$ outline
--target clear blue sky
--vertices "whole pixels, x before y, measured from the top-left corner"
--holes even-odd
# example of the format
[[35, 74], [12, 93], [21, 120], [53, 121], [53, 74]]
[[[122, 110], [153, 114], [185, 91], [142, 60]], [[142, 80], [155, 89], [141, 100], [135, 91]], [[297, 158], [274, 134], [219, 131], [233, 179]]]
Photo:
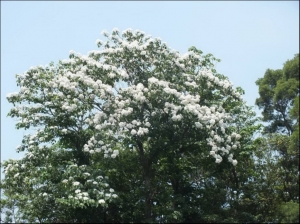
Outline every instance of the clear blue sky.
[[253, 1], [247, 2], [239, 1], [227, 2], [206, 1], [178, 2], [160, 2], [156, 1], [124, 2], [110, 1], [77, 2], [65, 1], [42, 2], [1, 1], [1, 156], [1, 161], [11, 158], [21, 158], [14, 150], [21, 142], [24, 131], [15, 129], [15, 120], [6, 116], [12, 105], [8, 104], [6, 97], [7, 93], [18, 91], [15, 81], [15, 74], [24, 72], [32, 66], [47, 64], [52, 61], [56, 62], [61, 59], [66, 59], [70, 50], [74, 50], [83, 54], [96, 48], [95, 39], [103, 39], [100, 34], [103, 29], [110, 31], [115, 27], [121, 30], [129, 28], [141, 30], [155, 37], [159, 37], [172, 48], [184, 54], [190, 46], [195, 46], [205, 53], [211, 53], [222, 61], [217, 66], [217, 71], [229, 77], [235, 86], [241, 86], [246, 92], [244, 98], [250, 105], [254, 105], [255, 100], [258, 96], [258, 89], [254, 81], [263, 76], [266, 68], [279, 69], [287, 59], [293, 58], [294, 54], [299, 53], [299, 1]]

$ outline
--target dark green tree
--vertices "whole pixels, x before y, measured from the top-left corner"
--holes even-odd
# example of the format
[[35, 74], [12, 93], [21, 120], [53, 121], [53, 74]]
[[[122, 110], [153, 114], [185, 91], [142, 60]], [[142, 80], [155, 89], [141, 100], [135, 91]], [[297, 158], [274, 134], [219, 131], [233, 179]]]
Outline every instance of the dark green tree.
[[265, 129], [265, 135], [257, 142], [256, 153], [257, 162], [256, 167], [256, 178], [259, 183], [255, 188], [260, 201], [259, 205], [264, 205], [264, 214], [268, 214], [266, 221], [279, 222], [295, 221], [299, 222], [299, 210], [294, 208], [299, 208], [299, 54], [296, 54], [293, 59], [286, 61], [282, 69], [274, 70], [268, 69], [263, 78], [258, 79], [256, 83], [259, 87], [259, 91], [260, 97], [256, 100], [256, 104], [262, 109], [263, 121], [267, 122]]
[[265, 131], [269, 133], [279, 132], [284, 133], [291, 135], [295, 128], [295, 118], [291, 116], [290, 111], [294, 104], [297, 96], [299, 96], [299, 54], [296, 54], [292, 60], [289, 60], [284, 64], [283, 69], [274, 70], [268, 69], [265, 73], [264, 77], [257, 80], [256, 83], [259, 87], [259, 93], [260, 97], [256, 99], [256, 105], [258, 105], [259, 109], [262, 109], [263, 121], [270, 123], [266, 127]]

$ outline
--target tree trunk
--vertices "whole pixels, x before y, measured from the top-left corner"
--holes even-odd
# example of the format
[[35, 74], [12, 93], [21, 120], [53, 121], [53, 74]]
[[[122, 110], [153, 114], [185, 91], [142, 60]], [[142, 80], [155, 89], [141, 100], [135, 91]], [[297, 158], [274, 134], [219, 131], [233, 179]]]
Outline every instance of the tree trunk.
[[145, 175], [145, 191], [146, 189], [145, 196], [145, 222], [147, 223], [151, 222], [151, 206], [152, 208], [151, 199], [151, 179], [149, 175]]
[[142, 143], [139, 141], [137, 141], [138, 149], [139, 149], [140, 161], [142, 166], [143, 172], [143, 176], [145, 184], [145, 205], [144, 203], [145, 208], [145, 212], [144, 217], [145, 217], [144, 221], [145, 223], [149, 223], [152, 222], [151, 217], [151, 210], [152, 206], [151, 199], [151, 191], [152, 193], [151, 185], [152, 180], [151, 163], [149, 157], [148, 159], [144, 152]]

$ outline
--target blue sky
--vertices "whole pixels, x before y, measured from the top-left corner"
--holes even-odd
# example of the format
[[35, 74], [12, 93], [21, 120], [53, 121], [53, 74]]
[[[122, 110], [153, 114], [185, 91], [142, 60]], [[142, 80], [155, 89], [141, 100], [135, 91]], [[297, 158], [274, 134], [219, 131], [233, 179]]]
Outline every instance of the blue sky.
[[14, 151], [16, 146], [20, 144], [25, 131], [15, 129], [15, 120], [6, 116], [12, 106], [6, 100], [6, 93], [18, 91], [15, 81], [15, 74], [23, 73], [32, 66], [43, 65], [67, 58], [70, 50], [85, 54], [89, 51], [97, 48], [95, 43], [96, 39], [103, 39], [100, 33], [105, 29], [110, 32], [115, 26], [121, 30], [129, 28], [141, 30], [155, 37], [159, 37], [172, 48], [184, 54], [190, 46], [194, 46], [206, 53], [211, 53], [222, 61], [216, 67], [218, 72], [228, 76], [235, 86], [241, 86], [246, 92], [244, 98], [248, 104], [254, 106], [255, 100], [258, 96], [258, 89], [254, 82], [263, 75], [267, 68], [280, 69], [286, 60], [293, 58], [294, 54], [299, 53], [299, 1], [248, 1], [219, 2], [213, 1], [172, 2], [144, 1], [123, 2], [113, 1], [73, 2], [69, 1], [63, 2], [55, 1], [51, 2], [35, 1], [30, 2], [12, 1], [1, 1], [1, 161], [11, 158], [17, 159], [22, 156]]

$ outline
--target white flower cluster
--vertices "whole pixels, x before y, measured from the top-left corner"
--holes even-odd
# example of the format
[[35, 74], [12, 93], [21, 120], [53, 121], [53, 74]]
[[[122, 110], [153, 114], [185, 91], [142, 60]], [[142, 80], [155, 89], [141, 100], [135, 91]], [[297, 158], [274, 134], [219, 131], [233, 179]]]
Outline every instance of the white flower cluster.
[[[88, 205], [92, 204], [96, 205], [97, 204], [104, 204], [108, 200], [119, 197], [115, 194], [111, 194], [115, 191], [111, 187], [110, 189], [108, 184], [105, 182], [108, 177], [99, 176], [95, 177], [95, 175], [91, 172], [87, 172], [90, 168], [85, 165], [79, 166], [75, 164], [67, 167], [65, 174], [64, 173], [65, 179], [68, 175], [69, 177], [61, 182], [66, 186], [69, 186], [70, 188], [69, 196], [65, 199], [61, 198], [61, 200], [66, 201], [72, 202], [76, 204]], [[81, 176], [86, 181], [82, 182], [76, 181], [73, 176]]]
[[[116, 141], [125, 136], [147, 136], [151, 131], [151, 119], [156, 119], [162, 112], [171, 115], [170, 119], [174, 122], [184, 122], [193, 120], [194, 127], [199, 130], [214, 131], [217, 136], [210, 136], [206, 141], [212, 148], [214, 153], [210, 153], [218, 162], [222, 161], [222, 157], [224, 153], [229, 155], [229, 151], [238, 147], [238, 138], [232, 138], [236, 141], [227, 142], [227, 129], [230, 122], [230, 114], [223, 109], [222, 102], [214, 105], [201, 105], [199, 92], [203, 92], [203, 81], [211, 87], [210, 91], [217, 89], [224, 92], [223, 98], [229, 98], [233, 100], [241, 100], [238, 92], [233, 90], [232, 85], [227, 79], [219, 79], [209, 67], [202, 66], [202, 56], [191, 51], [186, 54], [182, 55], [167, 48], [160, 40], [145, 36], [143, 32], [128, 30], [122, 32], [123, 39], [118, 38], [119, 32], [116, 28], [110, 36], [111, 42], [104, 43], [100, 40], [95, 41], [99, 47], [104, 46], [103, 50], [90, 52], [89, 56], [82, 55], [70, 52], [71, 59], [62, 63], [71, 65], [80, 64], [86, 64], [74, 73], [70, 70], [65, 73], [59, 73], [55, 75], [49, 72], [48, 83], [43, 82], [49, 86], [47, 93], [49, 97], [58, 97], [59, 101], [54, 102], [61, 107], [63, 111], [70, 113], [83, 110], [86, 104], [90, 105], [90, 111], [94, 108], [100, 111], [92, 114], [85, 120], [88, 125], [94, 126], [97, 131], [106, 131], [106, 137], [100, 142], [92, 139], [85, 145], [83, 150], [91, 154], [103, 152], [105, 157], [115, 158], [119, 154], [117, 150], [113, 150]], [[30, 77], [37, 81], [43, 73], [43, 68], [37, 67], [30, 69], [24, 76], [19, 76], [20, 80]], [[146, 116], [144, 120], [130, 119], [141, 112], [142, 108]], [[115, 89], [116, 85], [120, 80], [128, 83], [127, 87], [120, 89]], [[191, 65], [200, 67], [194, 74], [186, 73]], [[26, 86], [18, 93], [13, 93], [14, 97], [25, 93], [31, 86]], [[106, 62], [112, 58], [119, 58], [119, 62], [114, 64]], [[113, 84], [102, 83], [103, 78], [111, 80]], [[136, 56], [139, 60], [127, 57], [129, 52]], [[160, 55], [171, 56], [164, 61], [160, 60]], [[138, 77], [143, 77], [143, 82], [133, 83]], [[136, 72], [135, 68], [145, 67], [145, 71]], [[170, 70], [163, 68], [164, 64], [171, 65]], [[66, 134], [69, 130], [62, 128], [61, 133]], [[28, 121], [29, 117], [22, 120], [24, 124]], [[178, 81], [174, 82], [175, 73]], [[153, 55], [150, 57], [142, 57], [139, 55], [146, 56]], [[101, 74], [102, 78], [98, 77], [96, 74]], [[109, 36], [105, 30], [104, 35]], [[173, 75], [166, 75], [171, 72]], [[48, 103], [50, 107], [51, 99]], [[190, 91], [186, 90], [193, 87]]]

